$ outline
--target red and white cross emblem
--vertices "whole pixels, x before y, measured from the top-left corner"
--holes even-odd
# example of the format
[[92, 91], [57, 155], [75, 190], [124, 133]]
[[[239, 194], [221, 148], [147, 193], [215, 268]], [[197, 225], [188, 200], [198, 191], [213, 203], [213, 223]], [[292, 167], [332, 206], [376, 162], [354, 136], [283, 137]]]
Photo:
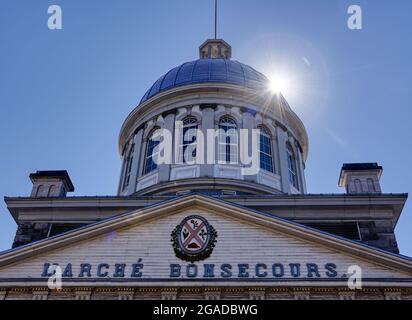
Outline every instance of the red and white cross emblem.
[[209, 238], [207, 225], [207, 221], [202, 219], [199, 217], [192, 217], [184, 222], [183, 223], [180, 236], [181, 238], [181, 242], [182, 246], [185, 251], [193, 253], [194, 252], [198, 252], [202, 250], [207, 246]]

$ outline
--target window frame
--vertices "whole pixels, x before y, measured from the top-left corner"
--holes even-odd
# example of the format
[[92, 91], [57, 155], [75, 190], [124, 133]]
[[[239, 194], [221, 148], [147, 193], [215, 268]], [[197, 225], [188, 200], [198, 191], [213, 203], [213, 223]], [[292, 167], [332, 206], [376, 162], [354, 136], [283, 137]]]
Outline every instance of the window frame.
[[[143, 176], [148, 174], [158, 169], [158, 165], [152, 160], [154, 156], [159, 154], [160, 152], [159, 150], [157, 153], [153, 153], [153, 151], [156, 147], [156, 146], [160, 144], [160, 141], [154, 141], [153, 138], [155, 132], [161, 128], [157, 127], [152, 129], [147, 137], [146, 144], [145, 154], [144, 157]], [[151, 152], [149, 156], [149, 154], [149, 147]], [[149, 165], [149, 160], [150, 162], [150, 168]]]
[[[189, 145], [195, 145], [195, 147], [193, 151], [192, 156], [196, 160], [198, 143], [197, 138], [197, 131], [199, 128], [199, 123], [197, 119], [195, 117], [191, 116], [186, 116], [182, 121], [181, 137], [180, 138], [178, 150], [179, 154], [179, 164], [187, 164], [184, 160], [184, 154], [186, 150]], [[193, 129], [196, 130], [196, 135], [192, 136], [192, 141], [185, 141], [184, 137], [186, 132]]]
[[[273, 154], [272, 137], [269, 130], [265, 127], [263, 126], [259, 126], [258, 129], [260, 130], [259, 139], [259, 168], [267, 172], [274, 173]], [[269, 153], [265, 152], [267, 151], [262, 150], [262, 138], [267, 140], [266, 145], [267, 143]], [[265, 163], [268, 164], [268, 167], [262, 167], [262, 157], [266, 158], [266, 159]]]
[[286, 152], [287, 150], [287, 161], [288, 175], [289, 181], [294, 188], [299, 189], [298, 183], [297, 170], [296, 161], [294, 153], [290, 146], [288, 146]]
[[[226, 115], [221, 117], [218, 124], [218, 164], [239, 164], [239, 136], [237, 122], [231, 117]], [[227, 133], [234, 128], [235, 134], [231, 135]], [[231, 138], [235, 139], [235, 142], [231, 141]], [[233, 154], [234, 158], [235, 159], [231, 159]], [[222, 148], [224, 148], [224, 152], [222, 152]], [[221, 134], [223, 130], [224, 134]]]
[[134, 152], [135, 145], [134, 142], [131, 146], [129, 151], [126, 156], [125, 167], [124, 172], [124, 176], [122, 190], [124, 190], [129, 186], [131, 173], [132, 165], [133, 164]]

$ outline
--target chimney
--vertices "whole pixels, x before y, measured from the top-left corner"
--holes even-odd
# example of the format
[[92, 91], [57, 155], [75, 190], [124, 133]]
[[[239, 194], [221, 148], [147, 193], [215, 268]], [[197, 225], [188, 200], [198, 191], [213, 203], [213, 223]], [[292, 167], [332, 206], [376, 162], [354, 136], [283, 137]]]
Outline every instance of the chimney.
[[340, 187], [346, 187], [346, 194], [378, 194], [382, 193], [380, 183], [380, 178], [384, 169], [376, 163], [348, 163], [343, 165], [340, 173], [339, 184]]
[[31, 173], [29, 176], [33, 184], [32, 192], [31, 193], [31, 197], [35, 198], [56, 197], [66, 197], [67, 192], [74, 192], [74, 187], [68, 173], [66, 170], [54, 170], [52, 171], [38, 171], [35, 173]]

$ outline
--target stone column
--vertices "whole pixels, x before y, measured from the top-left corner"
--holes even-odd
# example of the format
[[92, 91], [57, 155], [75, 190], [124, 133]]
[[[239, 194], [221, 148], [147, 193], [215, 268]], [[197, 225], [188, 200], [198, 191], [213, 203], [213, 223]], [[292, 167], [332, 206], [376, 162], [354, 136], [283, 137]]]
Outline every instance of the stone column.
[[[164, 116], [164, 125], [163, 130], [168, 131], [172, 136], [173, 138], [174, 134], [175, 118], [175, 114], [173, 113], [169, 113], [165, 115]], [[159, 168], [159, 176], [158, 180], [160, 183], [163, 182], [169, 181], [170, 179], [171, 164], [160, 164], [158, 168]], [[174, 157], [173, 155], [174, 154], [170, 155], [170, 161], [173, 161]], [[175, 146], [174, 145], [174, 141], [172, 141], [172, 146]], [[171, 147], [173, 153], [173, 147], [172, 148]]]
[[[217, 141], [214, 139], [216, 141], [208, 141], [207, 138], [207, 130], [211, 129], [215, 130], [214, 112], [214, 108], [208, 106], [202, 109], [202, 128], [201, 128], [204, 138], [205, 142], [203, 148], [204, 146], [204, 158], [205, 164], [200, 166], [200, 177], [213, 177], [214, 175], [214, 165], [212, 164], [207, 164], [207, 148], [208, 144], [211, 144]], [[214, 160], [216, 161], [216, 154]]]
[[134, 193], [135, 191], [136, 193], [137, 176], [139, 168], [139, 164], [140, 154], [142, 151], [143, 129], [144, 128], [139, 128], [136, 133], [133, 139], [134, 149], [133, 156], [133, 160], [130, 175], [130, 177], [127, 194], [129, 195]]
[[281, 191], [288, 194], [290, 193], [290, 184], [288, 170], [287, 157], [287, 153], [286, 144], [288, 137], [287, 132], [283, 130], [280, 126], [276, 127], [278, 142], [278, 150], [280, 167], [279, 170], [281, 178], [281, 186], [282, 190]]

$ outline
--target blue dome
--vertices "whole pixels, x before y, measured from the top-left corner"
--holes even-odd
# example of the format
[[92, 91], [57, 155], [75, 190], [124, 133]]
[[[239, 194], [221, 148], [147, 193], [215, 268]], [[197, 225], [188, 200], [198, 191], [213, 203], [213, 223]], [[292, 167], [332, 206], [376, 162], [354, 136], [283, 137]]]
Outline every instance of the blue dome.
[[192, 84], [209, 83], [225, 83], [238, 85], [254, 89], [261, 89], [267, 85], [268, 79], [261, 73], [249, 66], [234, 60], [224, 59], [199, 59], [194, 61], [188, 62], [174, 68], [158, 79], [144, 95], [140, 102], [142, 103], [159, 93], [166, 91], [175, 87]]

